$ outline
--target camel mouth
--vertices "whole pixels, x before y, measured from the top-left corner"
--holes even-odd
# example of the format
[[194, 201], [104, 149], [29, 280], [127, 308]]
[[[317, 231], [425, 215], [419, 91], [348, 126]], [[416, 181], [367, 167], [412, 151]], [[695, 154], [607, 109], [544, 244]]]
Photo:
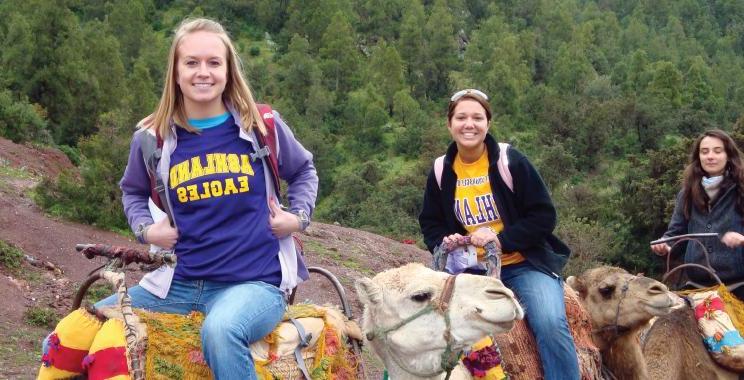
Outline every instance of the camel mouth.
[[684, 301], [679, 298], [675, 299], [669, 296], [666, 300], [662, 301], [655, 301], [647, 300], [641, 303], [648, 313], [649, 313], [655, 316], [660, 316], [668, 314], [684, 306]]
[[510, 320], [512, 321], [500, 322], [495, 324], [497, 328], [496, 332], [506, 332], [511, 330], [514, 326], [516, 322], [515, 320]]
[[492, 326], [491, 330], [498, 332], [504, 332], [509, 331], [515, 326], [516, 320], [521, 319], [515, 311], [511, 318], [506, 318], [502, 316], [496, 316], [492, 317], [476, 311], [475, 315], [481, 320]]

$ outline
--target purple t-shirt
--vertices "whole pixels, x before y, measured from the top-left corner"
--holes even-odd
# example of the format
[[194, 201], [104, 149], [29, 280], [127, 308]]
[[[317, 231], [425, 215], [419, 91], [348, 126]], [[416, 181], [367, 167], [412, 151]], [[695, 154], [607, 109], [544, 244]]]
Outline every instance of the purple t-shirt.
[[177, 128], [177, 147], [171, 156], [168, 189], [179, 234], [179, 238], [175, 248], [178, 259], [174, 279], [194, 279], [230, 282], [247, 281], [262, 281], [278, 286], [281, 281], [281, 270], [278, 255], [279, 250], [278, 239], [271, 233], [263, 165], [260, 159], [252, 160], [250, 154], [255, 152], [250, 143], [239, 138], [239, 129], [235, 124], [232, 116], [218, 126], [201, 130], [200, 135]]

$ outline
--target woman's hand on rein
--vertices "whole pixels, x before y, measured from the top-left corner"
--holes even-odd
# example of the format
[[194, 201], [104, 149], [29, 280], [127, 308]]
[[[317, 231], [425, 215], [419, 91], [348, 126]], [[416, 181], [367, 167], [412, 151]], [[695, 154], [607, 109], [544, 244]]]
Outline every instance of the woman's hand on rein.
[[471, 243], [476, 246], [481, 247], [492, 241], [496, 243], [496, 245], [500, 250], [501, 246], [498, 238], [498, 234], [492, 229], [488, 227], [481, 227], [470, 235]]
[[725, 245], [730, 248], [734, 248], [744, 246], [744, 235], [732, 231], [728, 231], [730, 232], [725, 233], [721, 239], [721, 242]]

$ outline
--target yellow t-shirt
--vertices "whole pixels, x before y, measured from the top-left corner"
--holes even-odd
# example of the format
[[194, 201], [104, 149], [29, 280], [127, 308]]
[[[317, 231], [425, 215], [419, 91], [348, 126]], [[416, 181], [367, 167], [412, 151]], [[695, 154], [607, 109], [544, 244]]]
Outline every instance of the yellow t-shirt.
[[[457, 176], [454, 210], [456, 218], [470, 234], [483, 227], [490, 227], [498, 233], [502, 231], [504, 227], [494, 199], [492, 195], [488, 173], [489, 162], [486, 150], [478, 160], [469, 164], [463, 162], [459, 154], [454, 158], [453, 169]], [[516, 264], [525, 260], [519, 252], [504, 252], [502, 256], [502, 265]], [[479, 260], [483, 259], [486, 250], [479, 247], [477, 251]]]

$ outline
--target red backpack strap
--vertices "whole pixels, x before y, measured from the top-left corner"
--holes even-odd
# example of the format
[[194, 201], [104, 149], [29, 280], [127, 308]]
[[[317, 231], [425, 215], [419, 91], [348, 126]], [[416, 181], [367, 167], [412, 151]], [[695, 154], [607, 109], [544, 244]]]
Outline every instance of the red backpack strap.
[[165, 211], [161, 197], [161, 192], [163, 194], [164, 188], [161, 190], [158, 185], [157, 174], [157, 167], [161, 155], [163, 144], [163, 140], [158, 130], [155, 131], [156, 138], [156, 146], [157, 150], [152, 152], [146, 152], [148, 163], [148, 173], [150, 180], [151, 194], [150, 196], [156, 206], [160, 209]]
[[259, 147], [262, 149], [268, 149], [268, 165], [272, 173], [272, 177], [277, 198], [280, 196], [280, 183], [278, 159], [277, 152], [278, 152], [276, 135], [273, 112], [272, 108], [266, 104], [257, 104], [257, 107], [266, 128], [267, 134], [265, 135], [259, 132], [254, 133], [257, 137]]

